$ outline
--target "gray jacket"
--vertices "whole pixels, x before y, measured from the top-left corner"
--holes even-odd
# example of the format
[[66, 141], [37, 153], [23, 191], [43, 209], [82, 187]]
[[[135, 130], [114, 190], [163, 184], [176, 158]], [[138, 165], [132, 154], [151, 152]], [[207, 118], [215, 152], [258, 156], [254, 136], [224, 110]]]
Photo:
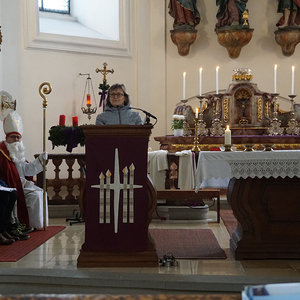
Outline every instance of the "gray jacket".
[[106, 106], [106, 107], [103, 113], [99, 114], [96, 119], [96, 125], [115, 125], [119, 124], [128, 125], [143, 125], [143, 121], [139, 113], [130, 109], [130, 106], [112, 107]]

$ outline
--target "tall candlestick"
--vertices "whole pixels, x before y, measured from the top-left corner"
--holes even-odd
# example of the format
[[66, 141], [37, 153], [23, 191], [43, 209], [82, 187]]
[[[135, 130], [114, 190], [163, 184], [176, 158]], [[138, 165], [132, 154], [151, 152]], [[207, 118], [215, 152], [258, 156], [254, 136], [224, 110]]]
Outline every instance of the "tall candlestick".
[[186, 82], [186, 72], [183, 72], [183, 100], [185, 100], [185, 96]]
[[219, 92], [219, 82], [218, 84], [219, 79], [218, 76], [219, 66], [217, 66], [216, 69], [216, 94], [220, 93]]
[[225, 131], [225, 145], [231, 145], [231, 130], [229, 129], [229, 125], [227, 125], [227, 127]]
[[292, 87], [291, 94], [294, 95], [294, 81], [295, 77], [294, 79], [295, 75], [295, 68], [296, 67], [292, 66]]
[[277, 93], [277, 64], [275, 64], [274, 69], [274, 93]]
[[199, 71], [199, 95], [202, 96], [202, 68], [200, 68]]

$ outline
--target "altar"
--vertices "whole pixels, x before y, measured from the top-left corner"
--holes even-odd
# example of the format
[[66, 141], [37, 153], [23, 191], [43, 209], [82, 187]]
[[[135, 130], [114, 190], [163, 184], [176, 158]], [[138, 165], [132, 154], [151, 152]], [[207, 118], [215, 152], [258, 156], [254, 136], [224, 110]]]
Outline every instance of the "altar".
[[[176, 136], [170, 135], [154, 137], [155, 141], [160, 142], [160, 149], [167, 150], [171, 153], [184, 150], [190, 150], [195, 149], [207, 151], [213, 148], [218, 148], [224, 144], [224, 137], [225, 129], [228, 125], [231, 131], [231, 143], [238, 150], [263, 150], [300, 149], [300, 129], [299, 125], [300, 117], [300, 104], [294, 102], [296, 95], [289, 95], [289, 99], [281, 97], [278, 94], [260, 90], [254, 81], [251, 69], [234, 69], [234, 73], [232, 76], [232, 81], [224, 92], [215, 94], [209, 93], [181, 100], [181, 104], [177, 105], [174, 110], [174, 115], [184, 115], [183, 130], [183, 136]], [[290, 102], [290, 111], [285, 111], [280, 108], [280, 101]], [[199, 98], [197, 107], [192, 108], [193, 98]]]
[[234, 252], [236, 260], [245, 259], [300, 259], [300, 217], [299, 213], [300, 205], [300, 151], [267, 151], [238, 152], [227, 151], [212, 152], [200, 151], [196, 175], [196, 191], [200, 189], [205, 181], [212, 178], [230, 178], [227, 193], [227, 199], [239, 224], [230, 239], [230, 248]]

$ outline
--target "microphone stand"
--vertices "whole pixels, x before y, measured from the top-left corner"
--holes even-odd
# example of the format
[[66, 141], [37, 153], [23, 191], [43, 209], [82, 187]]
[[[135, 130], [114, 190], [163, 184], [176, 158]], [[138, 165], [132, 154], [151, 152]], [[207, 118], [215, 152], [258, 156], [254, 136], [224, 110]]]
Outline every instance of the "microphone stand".
[[[148, 112], [144, 110], [139, 108], [131, 107], [131, 109], [134, 109], [142, 111], [146, 116], [146, 117], [144, 125], [150, 125], [154, 126], [157, 122], [157, 118], [155, 116]], [[152, 123], [150, 123], [150, 117], [154, 118], [155, 120], [156, 118], [156, 122], [152, 125]]]

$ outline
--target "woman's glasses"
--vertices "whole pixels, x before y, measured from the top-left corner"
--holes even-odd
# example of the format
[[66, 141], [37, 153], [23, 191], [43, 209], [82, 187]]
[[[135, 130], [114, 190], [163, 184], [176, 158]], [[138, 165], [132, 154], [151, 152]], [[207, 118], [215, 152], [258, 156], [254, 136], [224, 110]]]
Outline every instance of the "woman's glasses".
[[123, 96], [125, 95], [122, 93], [110, 93], [109, 96], [113, 98], [117, 97], [118, 98], [122, 97]]

